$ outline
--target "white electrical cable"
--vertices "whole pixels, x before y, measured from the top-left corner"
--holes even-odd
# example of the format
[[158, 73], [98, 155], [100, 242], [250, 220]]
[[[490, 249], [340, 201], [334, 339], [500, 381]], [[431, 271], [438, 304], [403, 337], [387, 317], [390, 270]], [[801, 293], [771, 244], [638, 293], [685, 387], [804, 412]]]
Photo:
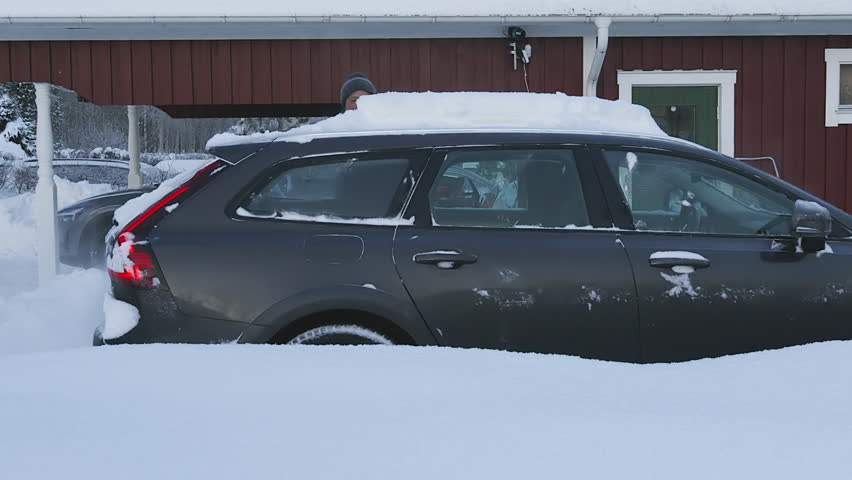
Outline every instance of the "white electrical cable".
[[524, 74], [524, 80], [527, 92], [528, 94], [530, 91], [527, 74], [526, 63], [522, 63]]

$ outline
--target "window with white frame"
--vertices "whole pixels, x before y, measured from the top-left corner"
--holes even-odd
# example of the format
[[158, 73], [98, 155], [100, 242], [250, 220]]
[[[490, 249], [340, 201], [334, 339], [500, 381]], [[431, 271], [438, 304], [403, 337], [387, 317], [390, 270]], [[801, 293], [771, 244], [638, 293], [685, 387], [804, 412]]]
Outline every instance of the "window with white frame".
[[825, 49], [826, 73], [826, 115], [825, 126], [832, 127], [841, 124], [852, 124], [852, 49]]
[[734, 157], [735, 85], [737, 78], [737, 70], [641, 71], [618, 71], [617, 73], [617, 80], [619, 87], [619, 99], [633, 103], [633, 87], [640, 86], [707, 86], [718, 87], [718, 110], [717, 114], [718, 130], [718, 152]]

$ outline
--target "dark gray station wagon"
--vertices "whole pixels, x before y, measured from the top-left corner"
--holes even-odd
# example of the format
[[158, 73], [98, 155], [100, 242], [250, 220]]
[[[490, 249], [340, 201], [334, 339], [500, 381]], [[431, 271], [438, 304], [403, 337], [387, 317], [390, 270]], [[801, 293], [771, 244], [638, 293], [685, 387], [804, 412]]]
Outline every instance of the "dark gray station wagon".
[[565, 132], [451, 130], [346, 135], [317, 135], [304, 144], [282, 140], [212, 149], [219, 159], [129, 223], [112, 239], [129, 257], [125, 267], [110, 270], [115, 298], [138, 307], [142, 319], [130, 331], [109, 340], [96, 331], [96, 343], [182, 342], [323, 343], [384, 343], [473, 347], [570, 354], [593, 358], [637, 362], [677, 361], [834, 339], [852, 339], [852, 217], [811, 195], [741, 162], [677, 139]]

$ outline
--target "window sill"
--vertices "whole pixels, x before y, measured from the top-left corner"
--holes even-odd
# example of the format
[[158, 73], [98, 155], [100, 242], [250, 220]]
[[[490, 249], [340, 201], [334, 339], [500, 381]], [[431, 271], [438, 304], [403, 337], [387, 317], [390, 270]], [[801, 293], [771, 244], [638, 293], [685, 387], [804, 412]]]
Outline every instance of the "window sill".
[[830, 127], [846, 124], [852, 124], [852, 106], [846, 107], [845, 105], [834, 111], [832, 117], [831, 115], [833, 121], [827, 121], [826, 127]]

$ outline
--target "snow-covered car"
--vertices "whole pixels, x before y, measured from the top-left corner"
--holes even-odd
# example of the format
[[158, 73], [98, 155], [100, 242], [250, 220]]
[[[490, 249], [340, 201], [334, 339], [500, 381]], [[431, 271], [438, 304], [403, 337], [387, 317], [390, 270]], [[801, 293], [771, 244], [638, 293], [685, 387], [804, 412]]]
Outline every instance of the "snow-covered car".
[[[53, 167], [55, 175], [73, 182], [87, 181], [94, 184], [109, 184], [116, 188], [126, 188], [127, 184], [129, 168], [129, 162], [125, 160], [88, 158], [53, 159]], [[162, 177], [160, 170], [153, 166], [141, 162], [140, 166], [143, 184], [152, 184], [158, 182]], [[23, 165], [34, 170], [38, 168], [38, 161], [35, 157], [24, 161]]]
[[113, 213], [126, 202], [131, 199], [153, 190], [153, 186], [147, 188], [115, 191], [87, 198], [66, 207], [58, 212], [58, 231], [60, 260], [63, 264], [88, 268], [104, 266], [105, 256], [105, 241], [106, 235], [112, 225]]
[[[113, 288], [104, 325], [96, 332], [95, 343], [179, 342], [360, 343], [438, 345], [571, 354], [602, 359], [641, 362], [676, 361], [852, 337], [852, 217], [812, 195], [735, 159], [659, 132], [644, 109], [616, 102], [546, 96], [501, 96], [495, 105], [449, 94], [430, 94], [418, 108], [403, 94], [366, 96], [358, 111], [283, 134], [214, 142], [211, 150], [220, 160], [167, 182], [118, 210], [107, 264]], [[500, 190], [493, 203], [465, 195], [466, 169]], [[469, 109], [454, 123], [443, 114], [450, 109]], [[402, 106], [418, 113], [410, 128]], [[528, 109], [521, 127], [506, 127]]]

